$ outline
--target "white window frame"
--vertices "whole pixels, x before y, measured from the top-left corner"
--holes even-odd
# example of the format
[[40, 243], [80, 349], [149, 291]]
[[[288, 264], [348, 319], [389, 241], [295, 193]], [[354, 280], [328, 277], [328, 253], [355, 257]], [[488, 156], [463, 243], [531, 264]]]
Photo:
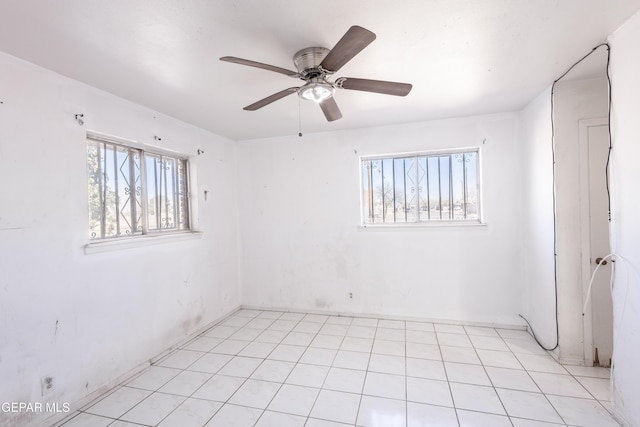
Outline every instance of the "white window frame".
[[[147, 205], [145, 201], [142, 205], [141, 233], [130, 235], [92, 238], [84, 247], [85, 254], [96, 253], [133, 247], [137, 247], [167, 242], [171, 242], [195, 238], [201, 238], [203, 233], [194, 229], [194, 204], [191, 197], [192, 181], [190, 160], [188, 156], [178, 152], [153, 145], [145, 144], [135, 141], [89, 131], [86, 135], [85, 142], [85, 150], [89, 140], [111, 144], [137, 150], [141, 153], [140, 166], [141, 181], [146, 181], [145, 165], [144, 154], [165, 156], [180, 160], [185, 162], [184, 176], [186, 181], [185, 201], [187, 205], [187, 213], [188, 227], [181, 230], [173, 229], [149, 231], [147, 227]], [[141, 200], [146, 200], [146, 183], [142, 187]]]
[[[360, 223], [359, 227], [365, 229], [377, 229], [427, 227], [425, 228], [446, 226], [447, 227], [456, 226], [485, 226], [483, 219], [483, 205], [482, 194], [483, 190], [482, 177], [482, 156], [480, 147], [462, 147], [462, 148], [390, 153], [386, 154], [364, 155], [359, 157], [358, 166], [359, 179], [360, 219]], [[415, 158], [427, 156], [446, 156], [471, 152], [476, 153], [477, 157], [476, 171], [477, 191], [477, 212], [478, 218], [469, 220], [443, 219], [439, 219], [421, 220], [419, 213], [415, 216], [415, 221], [401, 222], [385, 222], [373, 223], [367, 222], [367, 212], [369, 204], [364, 198], [365, 183], [363, 180], [363, 162], [373, 160], [387, 160], [409, 158]]]

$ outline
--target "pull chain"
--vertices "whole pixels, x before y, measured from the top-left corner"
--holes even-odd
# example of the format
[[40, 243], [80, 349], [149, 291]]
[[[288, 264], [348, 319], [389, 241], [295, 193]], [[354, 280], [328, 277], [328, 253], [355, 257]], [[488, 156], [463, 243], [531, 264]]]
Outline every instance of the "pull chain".
[[299, 115], [299, 131], [298, 136], [301, 137], [302, 137], [301, 124], [301, 106], [300, 97], [298, 97]]

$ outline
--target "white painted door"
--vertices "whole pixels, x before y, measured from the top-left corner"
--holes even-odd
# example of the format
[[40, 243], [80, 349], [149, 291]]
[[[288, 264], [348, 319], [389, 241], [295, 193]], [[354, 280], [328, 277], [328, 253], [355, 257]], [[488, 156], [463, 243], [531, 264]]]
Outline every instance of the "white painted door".
[[[609, 130], [606, 122], [597, 124], [593, 123], [586, 128], [588, 151], [588, 220], [589, 237], [588, 241], [589, 249], [589, 275], [586, 279], [588, 282], [597, 265], [596, 259], [604, 257], [610, 253], [609, 227], [608, 216], [608, 202], [605, 173], [609, 144]], [[600, 366], [610, 366], [613, 344], [613, 319], [612, 300], [610, 290], [610, 282], [612, 261], [608, 259], [599, 269], [592, 285], [591, 299], [592, 356], [594, 362], [599, 362]]]

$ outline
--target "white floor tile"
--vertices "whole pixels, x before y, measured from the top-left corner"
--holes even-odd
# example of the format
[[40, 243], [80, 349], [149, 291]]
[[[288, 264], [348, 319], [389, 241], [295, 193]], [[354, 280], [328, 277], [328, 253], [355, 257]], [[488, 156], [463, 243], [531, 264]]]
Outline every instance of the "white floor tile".
[[170, 368], [183, 369], [188, 367], [207, 353], [188, 350], [178, 350], [154, 365], [161, 366]]
[[302, 416], [308, 416], [311, 410], [319, 392], [318, 389], [306, 387], [287, 384], [284, 384], [280, 389], [268, 407], [268, 410]]
[[337, 350], [329, 349], [324, 349], [312, 347], [309, 347], [302, 356], [299, 361], [299, 363], [311, 364], [327, 366], [331, 366], [335, 357], [337, 353]]
[[409, 342], [425, 344], [438, 344], [436, 333], [432, 331], [424, 331], [406, 330], [406, 341]]
[[282, 342], [282, 344], [289, 345], [304, 346], [308, 346], [312, 341], [315, 336], [315, 333], [311, 333], [299, 332], [292, 331], [286, 336]]
[[204, 372], [213, 374], [217, 372], [229, 362], [234, 356], [218, 354], [207, 353], [195, 362], [189, 367], [189, 370], [194, 371]]
[[204, 336], [222, 339], [226, 339], [236, 332], [240, 328], [227, 326], [219, 325], [210, 329], [203, 334]]
[[531, 371], [554, 373], [561, 374], [568, 374], [565, 368], [548, 355], [538, 355], [520, 354], [516, 354], [517, 358], [526, 370]]
[[158, 390], [159, 392], [189, 397], [192, 394], [213, 376], [209, 373], [190, 371], [183, 371]]
[[619, 424], [614, 420], [606, 409], [595, 400], [574, 398], [561, 396], [548, 396], [551, 403], [556, 409], [567, 424], [586, 427], [619, 427]]
[[229, 400], [228, 403], [260, 409], [265, 409], [271, 401], [281, 386], [279, 383], [248, 379], [235, 393]]
[[565, 375], [549, 373], [535, 372], [531, 372], [530, 375], [542, 391], [543, 393], [548, 394], [559, 395], [571, 397], [586, 398], [588, 399], [592, 397], [587, 391], [576, 379], [569, 375]]
[[234, 313], [234, 316], [241, 317], [245, 317], [254, 318], [258, 316], [262, 313], [262, 310], [245, 309], [241, 309]]
[[436, 332], [441, 333], [450, 333], [461, 334], [466, 335], [466, 331], [464, 330], [463, 326], [446, 324], [435, 323], [434, 325], [435, 329]]
[[235, 376], [239, 377], [248, 378], [257, 368], [261, 364], [263, 359], [244, 357], [240, 356], [236, 356], [225, 365], [218, 373], [222, 375]]
[[235, 333], [228, 338], [234, 340], [248, 341], [252, 341], [263, 332], [263, 329], [250, 328], [245, 326]]
[[201, 336], [191, 341], [183, 347], [183, 349], [196, 351], [207, 352], [214, 348], [217, 345], [221, 343], [224, 340], [220, 338], [214, 338], [205, 336]]
[[296, 365], [286, 380], [286, 384], [291, 384], [319, 388], [321, 387], [329, 371], [329, 367], [325, 366], [312, 365], [300, 364], [302, 363]]
[[407, 427], [458, 427], [458, 423], [455, 410], [451, 408], [430, 405], [411, 402], [407, 402], [407, 413], [408, 417], [407, 422]]
[[484, 366], [500, 367], [501, 368], [518, 369], [523, 370], [524, 368], [514, 354], [509, 351], [500, 351], [477, 349], [476, 352]]
[[314, 322], [323, 324], [327, 321], [329, 317], [328, 315], [311, 314], [307, 314], [303, 317], [302, 321], [310, 322]]
[[384, 373], [399, 375], [405, 375], [406, 371], [405, 364], [405, 357], [387, 355], [385, 354], [371, 354], [368, 370], [373, 372]]
[[161, 422], [157, 427], [201, 427], [205, 425], [222, 406], [223, 403], [189, 398], [183, 402], [180, 406]]
[[274, 321], [271, 325], [267, 330], [281, 331], [288, 332], [292, 331], [295, 326], [297, 325], [298, 321], [288, 320], [284, 319], [284, 315], [279, 319]]
[[441, 352], [439, 346], [436, 344], [427, 344], [407, 342], [406, 345], [406, 357], [418, 358], [434, 360], [442, 360]]
[[140, 424], [132, 423], [124, 421], [118, 420], [109, 425], [109, 427], [140, 427]]
[[505, 343], [502, 338], [498, 337], [472, 335], [468, 337], [476, 349], [494, 350], [501, 351], [510, 351], [510, 349]]
[[445, 369], [447, 374], [448, 381], [453, 382], [472, 384], [479, 385], [491, 386], [492, 384], [483, 367], [479, 365], [465, 364], [450, 362], [444, 362]]
[[259, 358], [266, 358], [275, 348], [278, 345], [274, 343], [258, 342], [251, 342], [237, 355], [241, 356]]
[[574, 366], [570, 365], [566, 365], [565, 368], [570, 373], [575, 376], [588, 377], [599, 378], [603, 378], [610, 379], [610, 369], [606, 368], [598, 367]]
[[266, 319], [272, 319], [272, 320], [280, 318], [284, 313], [283, 312], [275, 311], [264, 311], [258, 315], [257, 318]]
[[547, 423], [545, 422], [518, 418], [510, 417], [514, 427], [549, 427], [566, 426], [566, 424]]
[[231, 355], [236, 355], [246, 347], [250, 343], [242, 340], [236, 340], [232, 338], [225, 340], [216, 346], [210, 351], [211, 353]]
[[377, 327], [380, 328], [401, 329], [405, 330], [405, 321], [401, 320], [380, 319], [378, 322]]
[[341, 336], [341, 337], [345, 336], [349, 328], [349, 325], [331, 324], [326, 323], [322, 327], [322, 328], [317, 332], [321, 334], [328, 335]]
[[541, 355], [547, 355], [546, 351], [539, 346], [533, 339], [503, 338], [508, 347], [515, 353]]
[[259, 329], [263, 330], [268, 328], [274, 321], [273, 319], [263, 318], [258, 317], [250, 321], [246, 326], [248, 328], [252, 328]]
[[341, 350], [348, 351], [364, 352], [368, 353], [371, 352], [372, 347], [373, 343], [373, 339], [364, 338], [360, 338], [347, 336], [344, 339], [340, 348]]
[[450, 383], [450, 387], [453, 395], [454, 404], [456, 408], [502, 415], [506, 415], [502, 405], [495, 390], [491, 387], [454, 383]]
[[376, 330], [375, 337], [376, 340], [396, 341], [405, 342], [405, 329], [394, 329], [378, 327]]
[[539, 393], [525, 392], [513, 390], [497, 389], [498, 394], [509, 416], [530, 419], [540, 421], [556, 423], [562, 423], [562, 420], [556, 411], [543, 394]]
[[209, 380], [192, 395], [192, 397], [200, 399], [212, 400], [220, 402], [226, 402], [244, 382], [245, 380], [241, 378], [218, 375], [215, 375]]
[[321, 390], [310, 414], [311, 417], [350, 424], [355, 424], [361, 397], [360, 394], [355, 394], [336, 391], [325, 390]]
[[126, 383], [127, 386], [155, 391], [168, 382], [182, 371], [180, 369], [160, 367], [158, 366], [151, 366], [130, 381]]
[[497, 337], [501, 337], [494, 328], [469, 326], [464, 326], [466, 333], [470, 336], [480, 336]]
[[280, 319], [294, 321], [296, 321], [296, 323], [301, 320], [305, 317], [305, 313], [295, 312], [285, 312], [280, 318]]
[[354, 318], [351, 324], [352, 325], [356, 326], [360, 326], [377, 327], [378, 323], [378, 319], [372, 318]]
[[485, 368], [494, 387], [516, 390], [540, 393], [541, 391], [526, 371], [502, 368], [490, 367]]
[[267, 358], [268, 359], [284, 361], [293, 362], [297, 362], [306, 350], [306, 346], [296, 346], [284, 344], [279, 344], [270, 354]]
[[257, 342], [262, 342], [278, 344], [285, 338], [288, 333], [287, 331], [282, 331], [267, 329], [260, 334], [255, 340]]
[[376, 332], [376, 327], [360, 326], [352, 324], [348, 329], [345, 335], [352, 337], [361, 338], [374, 339]]
[[362, 396], [356, 424], [363, 427], [406, 427], [406, 402], [401, 400], [396, 400], [367, 396]]
[[155, 426], [160, 422], [175, 409], [183, 403], [186, 397], [160, 393], [154, 393], [119, 418], [128, 422]]
[[441, 344], [440, 349], [442, 356], [442, 361], [452, 362], [474, 364], [480, 365], [481, 363], [474, 349], [470, 348], [451, 346], [442, 346]]
[[326, 322], [326, 324], [347, 325], [347, 326], [351, 324], [353, 320], [353, 318], [352, 317], [342, 316], [329, 316], [329, 317]]
[[244, 317], [240, 316], [236, 317], [232, 316], [224, 320], [221, 324], [224, 326], [235, 327], [240, 328], [246, 325], [251, 319], [251, 318]]
[[317, 334], [314, 339], [310, 345], [310, 347], [319, 348], [323, 348], [332, 349], [336, 350], [340, 348], [344, 337], [340, 336]]
[[496, 329], [497, 332], [501, 337], [506, 338], [511, 338], [528, 340], [532, 339], [532, 336], [528, 332], [524, 330], [506, 329]]
[[448, 382], [444, 381], [433, 380], [411, 377], [407, 377], [406, 381], [407, 395], [407, 400], [413, 402], [443, 406], [454, 407]]
[[322, 327], [323, 325], [320, 323], [301, 321], [294, 327], [293, 332], [310, 333], [314, 335], [318, 333]]
[[249, 427], [254, 426], [262, 413], [262, 410], [258, 409], [250, 408], [228, 404], [225, 404], [206, 425], [206, 427]]
[[463, 347], [472, 348], [473, 346], [469, 338], [466, 334], [451, 333], [447, 333], [437, 332], [436, 335], [440, 346], [444, 346]]
[[607, 401], [611, 401], [610, 380], [603, 378], [581, 377], [575, 377], [577, 381], [585, 387], [590, 394], [598, 400]]
[[347, 424], [335, 422], [334, 421], [322, 420], [314, 418], [309, 418], [306, 424], [305, 423], [305, 427], [349, 427], [353, 426], [351, 424]]
[[386, 374], [371, 372], [367, 372], [364, 385], [363, 394], [379, 397], [404, 400], [406, 397], [405, 377], [403, 376]]
[[269, 381], [283, 383], [291, 372], [296, 363], [292, 362], [288, 362], [271, 360], [264, 360], [259, 367], [255, 370], [251, 376], [253, 379]]
[[365, 371], [332, 367], [330, 370], [325, 380], [323, 387], [324, 389], [354, 393], [362, 393], [366, 375]]
[[114, 418], [118, 418], [153, 393], [150, 391], [126, 387], [122, 387], [105, 397], [84, 411], [92, 414]]
[[86, 413], [80, 413], [80, 414], [63, 424], [62, 427], [105, 427], [112, 423], [114, 419]]
[[269, 411], [265, 411], [260, 418], [258, 422], [254, 427], [301, 427], [305, 426], [306, 417], [299, 416]]
[[420, 359], [414, 358], [406, 358], [406, 375], [408, 376], [439, 380], [447, 380], [443, 362], [435, 360]]
[[367, 370], [369, 362], [370, 354], [368, 353], [356, 352], [339, 350], [337, 353], [332, 366], [336, 367], [361, 370]]
[[372, 353], [382, 354], [405, 357], [405, 341], [396, 341], [382, 340], [375, 338], [372, 349]]
[[409, 330], [416, 331], [428, 331], [433, 332], [435, 331], [434, 324], [429, 322], [423, 322], [407, 321], [406, 324], [406, 330], [409, 331]]
[[463, 410], [458, 409], [457, 412], [460, 423], [460, 427], [511, 427], [512, 425], [507, 416], [506, 416]]

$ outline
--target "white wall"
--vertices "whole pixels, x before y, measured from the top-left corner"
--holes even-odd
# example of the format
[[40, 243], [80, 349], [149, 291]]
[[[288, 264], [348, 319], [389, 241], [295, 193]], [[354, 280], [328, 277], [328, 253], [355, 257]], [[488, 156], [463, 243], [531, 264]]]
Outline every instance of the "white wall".
[[589, 218], [581, 218], [580, 181], [580, 148], [579, 121], [583, 119], [608, 117], [608, 86], [605, 78], [583, 80], [560, 82], [555, 86], [554, 93], [555, 154], [556, 168], [555, 186], [556, 192], [557, 264], [559, 331], [560, 339], [559, 356], [561, 361], [574, 364], [584, 362], [583, 327], [582, 309], [583, 305], [583, 282], [590, 277], [583, 277], [582, 266], [581, 221], [589, 221]]
[[610, 37], [611, 50], [612, 110], [611, 128], [613, 149], [611, 159], [612, 223], [612, 250], [626, 258], [630, 269], [628, 295], [624, 269], [616, 263], [614, 295], [614, 353], [613, 389], [616, 414], [630, 426], [640, 425], [640, 372], [637, 367], [640, 356], [640, 254], [640, 199], [639, 195], [640, 171], [638, 164], [640, 157], [640, 61], [638, 54], [640, 46], [640, 15], [636, 15]]
[[[236, 195], [233, 184], [236, 164], [235, 143], [4, 54], [0, 56], [0, 402], [76, 402], [239, 305], [241, 301], [237, 273]], [[162, 146], [189, 154], [196, 171], [198, 190], [195, 216], [204, 235], [198, 239], [90, 255], [84, 255], [83, 247], [88, 241], [88, 220], [85, 133], [88, 129], [148, 143], [157, 135], [162, 138]], [[12, 415], [3, 413], [0, 417], [0, 426], [31, 425], [36, 421], [33, 414]], [[53, 375], [57, 389], [45, 398], [40, 395], [40, 378]], [[80, 127], [72, 116], [77, 113], [84, 113], [85, 125]], [[203, 149], [206, 153], [196, 157], [197, 148]], [[209, 190], [207, 202], [203, 197], [203, 190]]]
[[[437, 121], [339, 132], [248, 141], [240, 143], [238, 150], [242, 265], [243, 303], [249, 305], [363, 314], [367, 313], [505, 324], [520, 324], [522, 282], [520, 226], [520, 157], [518, 151], [518, 114], [497, 115]], [[482, 160], [483, 208], [487, 226], [386, 229], [360, 229], [359, 156], [451, 148], [456, 147], [480, 147]]]
[[523, 213], [522, 220], [524, 285], [523, 300], [525, 315], [542, 344], [551, 349], [556, 345], [556, 323], [554, 254], [553, 169], [551, 134], [551, 90], [548, 89], [535, 98], [522, 112], [521, 142], [522, 146], [522, 179]]

